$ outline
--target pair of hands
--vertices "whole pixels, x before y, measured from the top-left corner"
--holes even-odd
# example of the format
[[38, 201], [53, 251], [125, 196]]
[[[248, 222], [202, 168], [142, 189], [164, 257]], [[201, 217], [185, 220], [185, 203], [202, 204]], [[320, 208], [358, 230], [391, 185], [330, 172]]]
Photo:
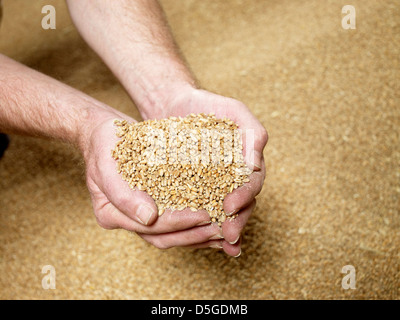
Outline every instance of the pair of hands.
[[[268, 136], [265, 129], [244, 104], [236, 100], [218, 95], [202, 90], [192, 88], [184, 90], [171, 101], [165, 104], [160, 112], [153, 118], [165, 118], [171, 116], [184, 116], [190, 113], [215, 113], [217, 118], [227, 117], [236, 122], [240, 129], [254, 129], [254, 163], [248, 163], [254, 170], [250, 177], [250, 182], [228, 194], [224, 201], [224, 210], [228, 213], [238, 213], [238, 217], [232, 220], [228, 219], [220, 226], [210, 223], [210, 218], [207, 212], [203, 210], [194, 212], [189, 209], [177, 212], [166, 210], [164, 214], [159, 217], [156, 205], [152, 198], [145, 192], [131, 189], [116, 171], [116, 162], [111, 156], [111, 152], [119, 139], [115, 134], [115, 129], [113, 122], [115, 115], [111, 114], [90, 130], [84, 153], [87, 168], [86, 172], [87, 184], [90, 193], [95, 214], [98, 224], [105, 229], [111, 229], [120, 228], [135, 232], [146, 241], [160, 249], [165, 249], [178, 246], [182, 247], [201, 248], [209, 247], [223, 249], [229, 256], [239, 256], [241, 252], [240, 235], [256, 203], [255, 196], [261, 191], [265, 175], [265, 166], [262, 152], [268, 140]], [[131, 117], [123, 116], [129, 122], [136, 122]]]

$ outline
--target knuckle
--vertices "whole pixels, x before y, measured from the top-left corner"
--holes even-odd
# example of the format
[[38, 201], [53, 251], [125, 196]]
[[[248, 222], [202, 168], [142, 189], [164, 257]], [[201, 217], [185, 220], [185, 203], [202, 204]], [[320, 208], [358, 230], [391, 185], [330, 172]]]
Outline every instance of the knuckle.
[[179, 226], [180, 222], [180, 216], [175, 214], [174, 215], [172, 210], [171, 212], [165, 214], [165, 222], [164, 220], [165, 225], [172, 226]]
[[164, 222], [166, 225], [170, 225], [173, 221], [173, 211], [169, 212], [165, 212], [163, 215], [164, 220], [165, 218]]
[[193, 233], [189, 235], [189, 233], [185, 238], [185, 242], [194, 244], [196, 243], [200, 243], [204, 242], [208, 240], [212, 237], [219, 233], [219, 229], [213, 225], [208, 225], [206, 226], [193, 229]]
[[132, 199], [131, 199], [124, 195], [117, 195], [115, 199], [115, 206], [119, 208], [128, 208], [130, 203], [132, 202]]
[[96, 220], [99, 226], [104, 229], [109, 230], [113, 229], [106, 219], [105, 219], [102, 217], [100, 217], [96, 216]]
[[114, 229], [114, 228], [111, 222], [110, 223], [110, 218], [106, 211], [104, 210], [96, 210], [95, 213], [96, 220], [99, 226], [105, 229], [109, 230]]
[[164, 250], [168, 249], [172, 247], [173, 246], [169, 245], [163, 241], [154, 241], [152, 244], [157, 248], [163, 250]]

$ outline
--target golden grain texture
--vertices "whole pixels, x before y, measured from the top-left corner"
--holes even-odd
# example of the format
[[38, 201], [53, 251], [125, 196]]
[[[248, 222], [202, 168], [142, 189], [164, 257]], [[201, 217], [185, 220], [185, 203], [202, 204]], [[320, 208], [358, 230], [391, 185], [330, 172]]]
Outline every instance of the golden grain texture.
[[[249, 181], [250, 170], [245, 164], [242, 152], [243, 148], [240, 131], [235, 123], [228, 119], [218, 119], [212, 114], [208, 115], [200, 114], [191, 114], [185, 117], [170, 117], [166, 119], [129, 123], [125, 120], [116, 120], [117, 134], [120, 139], [111, 153], [117, 164], [117, 170], [123, 180], [128, 181], [130, 188], [147, 192], [156, 202], [160, 216], [164, 213], [165, 209], [178, 210], [189, 208], [193, 211], [205, 209], [209, 214], [212, 222], [217, 222], [220, 226], [227, 218], [223, 206], [223, 202], [226, 195]], [[229, 219], [236, 218], [233, 214]]]
[[[203, 87], [244, 102], [267, 129], [270, 138], [264, 152], [267, 178], [243, 233], [241, 257], [236, 260], [212, 249], [173, 248], [163, 252], [123, 230], [105, 231], [97, 225], [84, 177], [84, 168], [79, 154], [65, 145], [44, 140], [12, 135], [10, 145], [0, 163], [0, 298], [5, 299], [400, 299], [400, 8], [398, 0], [354, 0], [350, 2], [335, 0], [202, 0], [161, 0], [180, 48]], [[140, 115], [128, 95], [104, 64], [83, 41], [72, 24], [64, 0], [3, 0], [3, 19], [0, 29], [0, 48], [2, 53], [77, 88], [138, 120]], [[41, 29], [41, 8], [49, 3], [57, 9], [57, 29], [50, 31]], [[353, 4], [357, 11], [357, 30], [344, 30], [341, 25], [342, 6]], [[57, 290], [43, 290], [41, 267], [52, 264], [57, 272]], [[356, 268], [356, 290], [343, 290], [341, 268], [349, 264]]]

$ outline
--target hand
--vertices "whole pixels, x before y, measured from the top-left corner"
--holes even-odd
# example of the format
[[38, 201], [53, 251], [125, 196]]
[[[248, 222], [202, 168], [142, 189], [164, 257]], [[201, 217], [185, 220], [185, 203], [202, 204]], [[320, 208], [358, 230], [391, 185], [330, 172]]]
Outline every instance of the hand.
[[113, 123], [114, 119], [125, 119], [130, 122], [135, 122], [135, 120], [126, 116], [114, 115], [113, 114], [99, 122], [97, 126], [88, 130], [87, 138], [83, 152], [86, 165], [86, 179], [97, 221], [100, 226], [106, 229], [113, 229], [120, 228], [135, 232], [145, 240], [158, 248], [163, 249], [178, 246], [199, 248], [208, 247], [222, 248], [220, 227], [210, 223], [209, 214], [205, 211], [193, 212], [188, 209], [173, 213], [169, 210], [159, 217], [156, 205], [152, 198], [144, 191], [134, 190], [129, 187], [127, 182], [122, 180], [116, 169], [116, 162], [111, 156], [111, 152], [119, 139], [116, 135], [116, 128]]
[[240, 235], [251, 213], [255, 206], [255, 196], [261, 191], [265, 177], [265, 165], [263, 155], [263, 150], [268, 140], [268, 136], [267, 131], [244, 104], [236, 100], [211, 93], [204, 90], [193, 89], [192, 87], [179, 91], [163, 106], [159, 105], [154, 108], [158, 113], [151, 114], [148, 108], [145, 113], [156, 118], [165, 118], [171, 116], [185, 116], [191, 113], [215, 113], [217, 118], [227, 117], [237, 123], [240, 129], [254, 129], [254, 160], [250, 156], [251, 152], [244, 154], [245, 160], [250, 169], [254, 170], [250, 177], [250, 182], [228, 194], [224, 201], [224, 209], [227, 214], [231, 214], [238, 213], [238, 217], [232, 221], [228, 220], [222, 224], [222, 233], [224, 237], [222, 244], [224, 250], [228, 255], [236, 256], [240, 254]]

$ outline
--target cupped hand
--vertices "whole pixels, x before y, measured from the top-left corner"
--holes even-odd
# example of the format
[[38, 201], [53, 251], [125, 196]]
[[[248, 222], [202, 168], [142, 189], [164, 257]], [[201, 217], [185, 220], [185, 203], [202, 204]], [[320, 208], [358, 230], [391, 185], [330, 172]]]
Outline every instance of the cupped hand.
[[[265, 177], [265, 165], [263, 155], [263, 150], [268, 140], [268, 135], [266, 130], [263, 126], [243, 103], [234, 99], [222, 96], [203, 90], [190, 88], [181, 91], [159, 108], [155, 108], [156, 112], [150, 115], [156, 118], [165, 118], [171, 116], [185, 116], [191, 113], [215, 113], [217, 118], [228, 118], [234, 121], [243, 132], [243, 137], [244, 155], [246, 163], [253, 171], [249, 178], [249, 182], [227, 195], [224, 201], [224, 210], [227, 215], [238, 214], [237, 218], [232, 220], [228, 218], [222, 225], [222, 232], [224, 239], [222, 243], [223, 248], [226, 253], [233, 256], [237, 256], [241, 254], [240, 241], [240, 235], [251, 213], [255, 206], [255, 197], [261, 191]], [[246, 139], [246, 135], [254, 136], [253, 143], [247, 144], [252, 139]]]
[[113, 123], [115, 119], [125, 119], [130, 122], [135, 122], [133, 118], [111, 115], [89, 130], [83, 152], [86, 165], [86, 179], [98, 225], [106, 229], [115, 229], [120, 228], [135, 232], [145, 240], [158, 248], [163, 249], [177, 246], [198, 248], [209, 247], [222, 248], [221, 231], [219, 227], [211, 223], [208, 213], [204, 211], [193, 212], [189, 209], [173, 213], [169, 210], [159, 217], [155, 202], [148, 194], [143, 191], [131, 189], [126, 181], [122, 180], [121, 176], [117, 172], [116, 162], [111, 155], [111, 150], [115, 148], [116, 144], [119, 139], [116, 135], [116, 128]]

